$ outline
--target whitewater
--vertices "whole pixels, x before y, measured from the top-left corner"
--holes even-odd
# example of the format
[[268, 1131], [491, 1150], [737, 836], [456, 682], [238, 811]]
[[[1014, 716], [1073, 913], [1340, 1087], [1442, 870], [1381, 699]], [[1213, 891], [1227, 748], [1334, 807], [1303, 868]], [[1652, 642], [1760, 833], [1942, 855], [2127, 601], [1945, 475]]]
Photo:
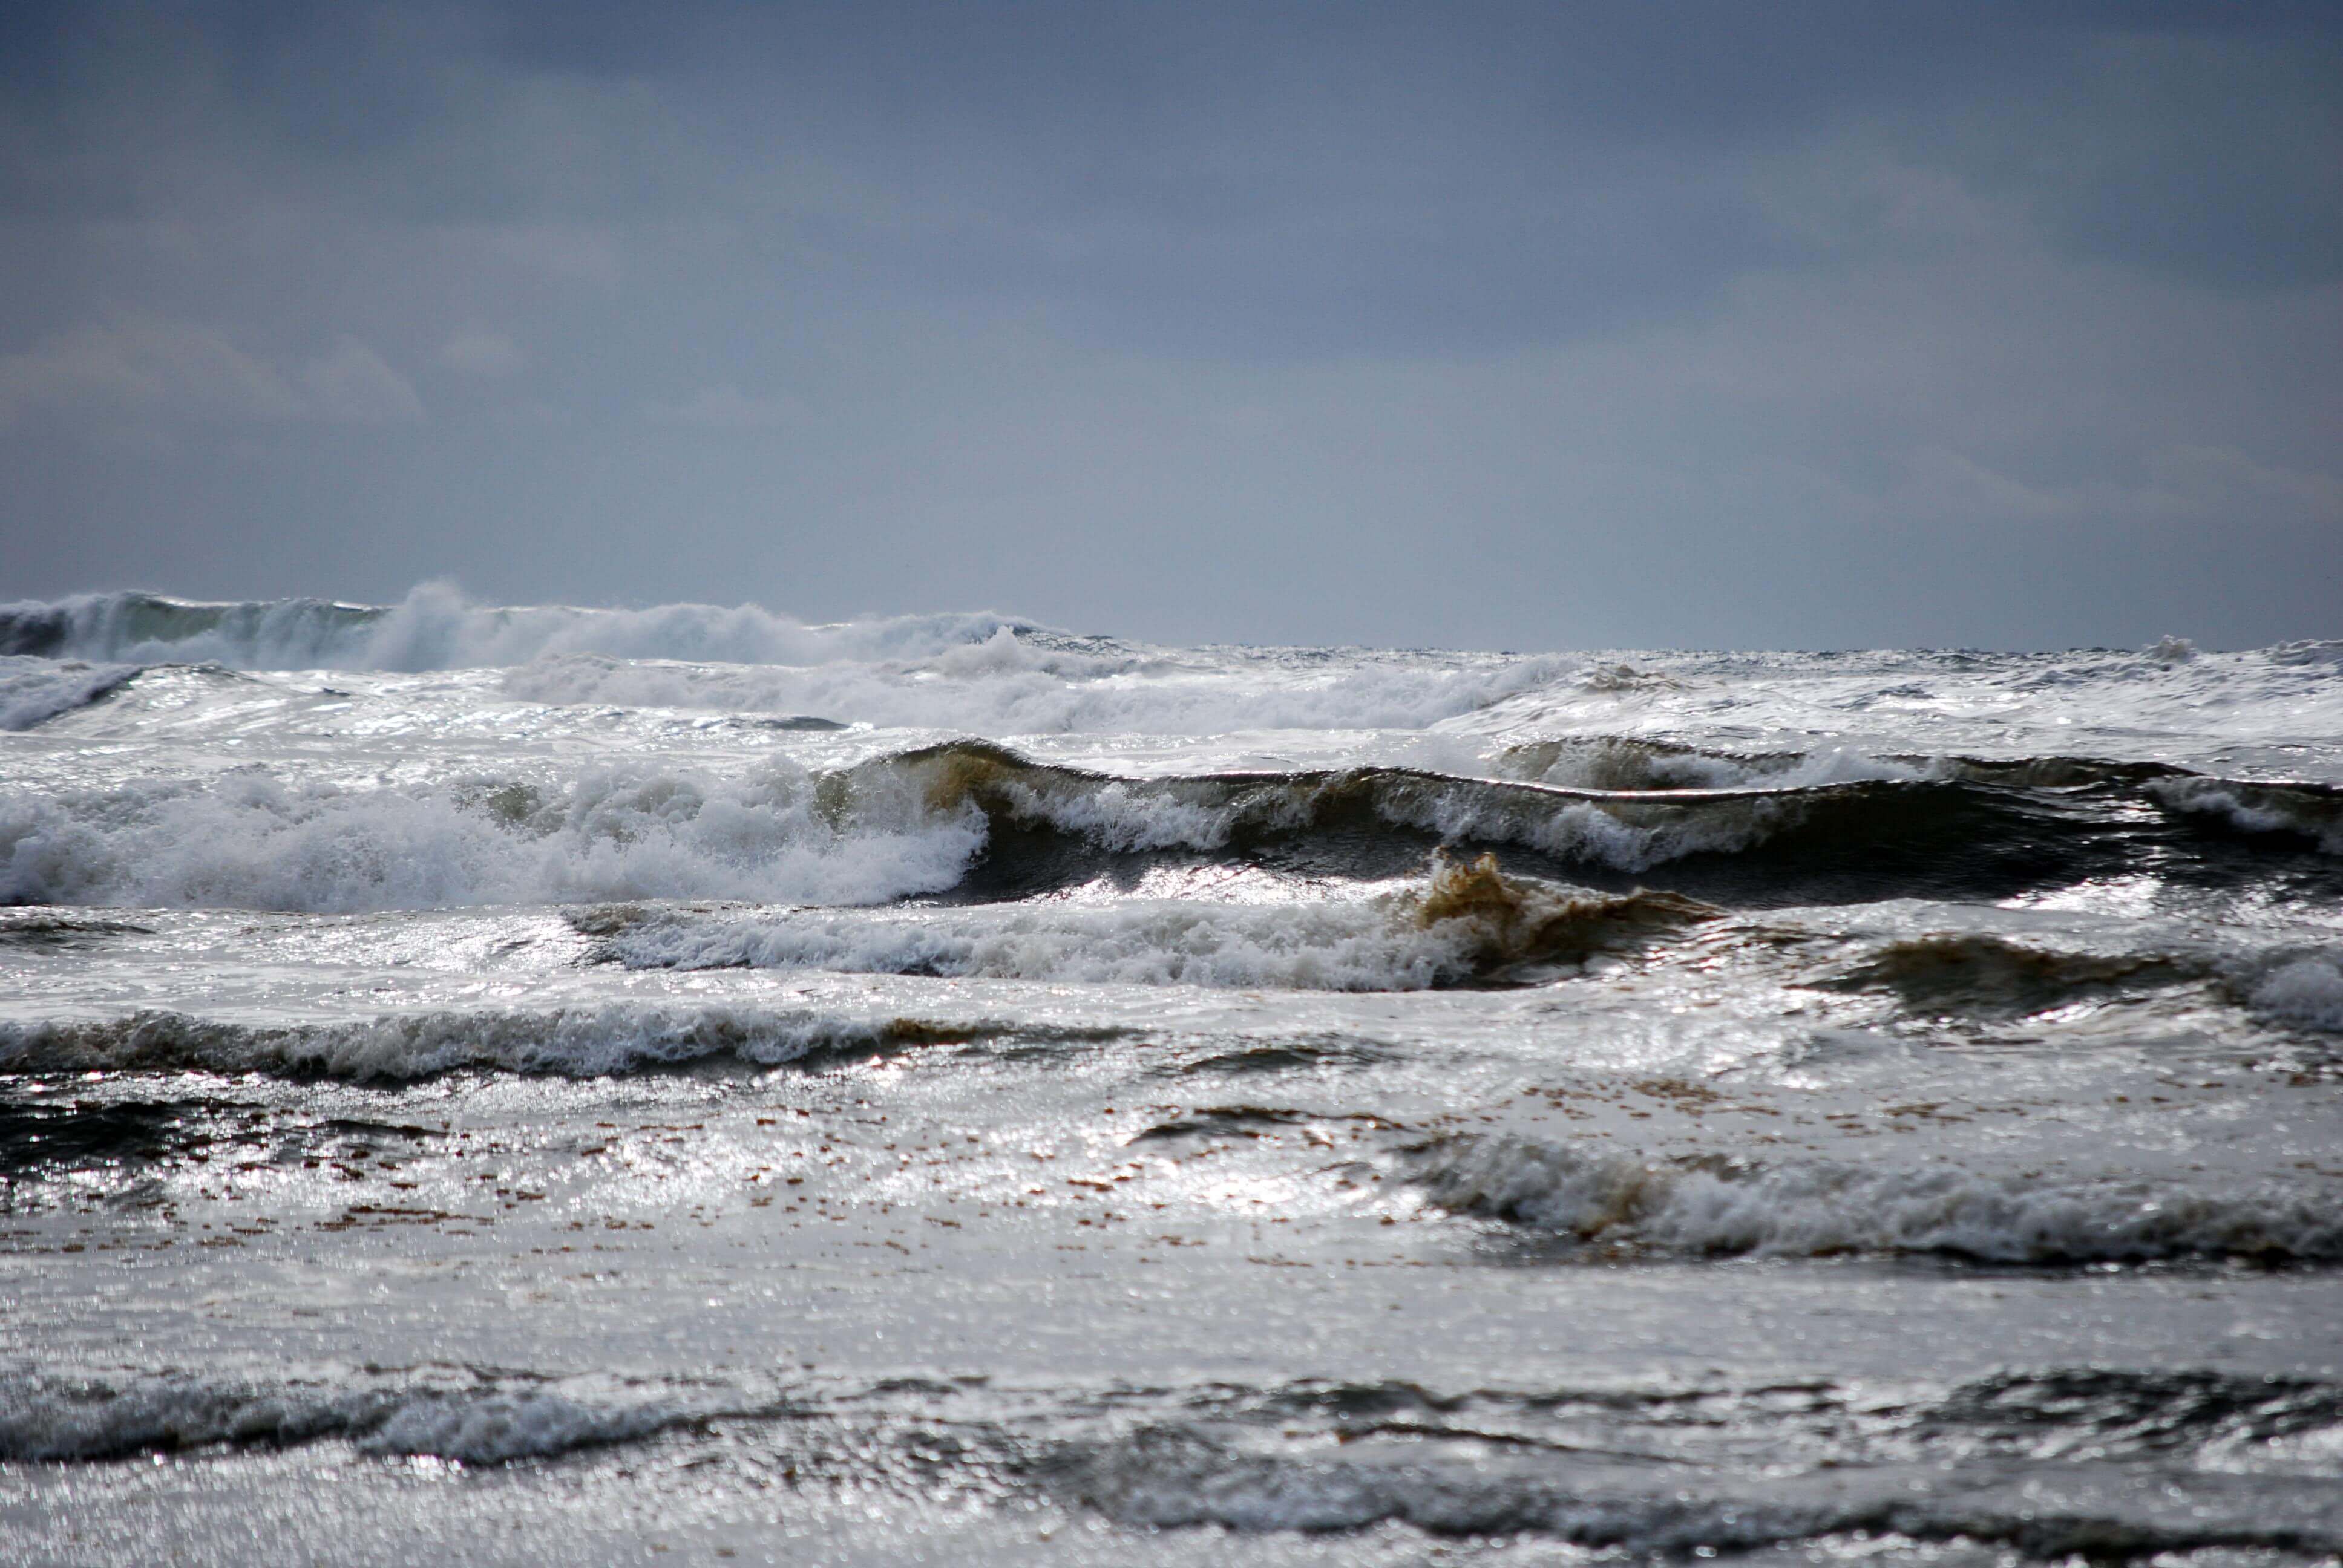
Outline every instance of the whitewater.
[[2319, 1563], [2343, 1547], [2343, 641], [2230, 650], [1503, 651], [1161, 646], [980, 612], [807, 623], [758, 607], [494, 607], [427, 584], [392, 606], [99, 594], [0, 608], [0, 1563], [744, 1561], [1169, 1563], [1640, 1561]]

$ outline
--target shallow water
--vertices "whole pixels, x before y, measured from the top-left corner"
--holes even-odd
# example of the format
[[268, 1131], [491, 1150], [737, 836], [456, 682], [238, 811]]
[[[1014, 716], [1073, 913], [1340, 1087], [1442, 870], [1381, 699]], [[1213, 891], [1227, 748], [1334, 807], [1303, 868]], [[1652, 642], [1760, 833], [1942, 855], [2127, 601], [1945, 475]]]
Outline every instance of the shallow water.
[[806, 627], [754, 610], [488, 610], [424, 590], [399, 607], [192, 606], [125, 596], [0, 610], [0, 1557], [34, 1562], [749, 1560], [1384, 1563], [1637, 1556], [2321, 1562], [2343, 1546], [2343, 646], [2207, 652], [1516, 655], [1150, 648], [976, 616]]

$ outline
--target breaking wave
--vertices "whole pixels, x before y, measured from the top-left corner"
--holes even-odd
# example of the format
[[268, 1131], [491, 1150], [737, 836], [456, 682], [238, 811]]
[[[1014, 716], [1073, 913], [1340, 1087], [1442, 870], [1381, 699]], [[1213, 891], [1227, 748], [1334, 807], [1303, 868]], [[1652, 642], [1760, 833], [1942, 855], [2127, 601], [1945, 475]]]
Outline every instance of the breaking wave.
[[0, 791], [0, 902], [261, 909], [323, 912], [651, 897], [705, 897], [861, 903], [952, 887], [984, 844], [985, 821], [973, 812], [935, 813], [879, 775], [862, 779], [850, 801], [822, 778], [777, 759], [738, 776], [618, 768], [589, 772], [558, 786], [474, 778], [412, 789], [288, 783], [255, 770], [206, 783], [170, 781], [57, 792]]
[[140, 673], [137, 666], [113, 664], [92, 665], [76, 660], [63, 661], [0, 656], [0, 730], [27, 730], [58, 715], [96, 702], [121, 689]]
[[1544, 1538], [1641, 1560], [1701, 1557], [1837, 1539], [1866, 1556], [1929, 1541], [2007, 1546], [2029, 1560], [2131, 1560], [2224, 1548], [2326, 1555], [2337, 1543], [2323, 1522], [2262, 1518], [2218, 1505], [2152, 1516], [2133, 1509], [1966, 1489], [1865, 1485], [1861, 1472], [1824, 1478], [1789, 1473], [1735, 1488], [1686, 1487], [1681, 1473], [1639, 1483], [1626, 1466], [1568, 1463], [1573, 1443], [1472, 1442], [1472, 1432], [1453, 1432], [1463, 1453], [1410, 1452], [1431, 1444], [1309, 1445], [1272, 1447], [1181, 1422], [1159, 1422], [1094, 1448], [1070, 1451], [1057, 1464], [1054, 1489], [1069, 1493], [1121, 1523], [1161, 1529], [1210, 1527], [1245, 1533], [1355, 1532], [1393, 1523], [1443, 1538]]
[[1424, 888], [1363, 900], [1249, 904], [1129, 899], [1103, 908], [1050, 903], [883, 914], [806, 910], [779, 915], [702, 916], [649, 911], [608, 939], [612, 955], [635, 967], [684, 968], [804, 966], [836, 970], [1032, 980], [1346, 990], [1414, 990], [1501, 977], [1526, 966], [1568, 965], [1683, 929], [1718, 912], [1692, 900], [1667, 893], [1588, 894], [1503, 875], [1486, 856], [1471, 866], [1437, 856]]
[[214, 778], [56, 791], [0, 790], [0, 902], [271, 909], [316, 912], [669, 897], [865, 905], [957, 888], [980, 861], [1007, 879], [1081, 880], [1102, 856], [1173, 852], [1230, 857], [1310, 845], [1321, 869], [1341, 876], [1389, 876], [1437, 844], [1514, 847], [1564, 864], [1625, 876], [1694, 856], [1729, 856], [1779, 843], [1784, 875], [1913, 879], [1911, 891], [1938, 877], [2073, 875], [2095, 852], [2092, 821], [2065, 808], [1978, 786], [1893, 782], [1669, 795], [1603, 793], [1384, 768], [1130, 779], [1035, 761], [971, 740], [820, 773], [769, 757], [734, 775], [618, 764], [558, 780], [460, 777], [436, 784], [362, 788], [280, 779], [256, 766]]
[[998, 734], [1129, 731], [1204, 735], [1250, 729], [1420, 729], [1523, 692], [1578, 665], [1557, 656], [1349, 654], [1338, 661], [1310, 650], [1151, 650], [1101, 638], [1078, 637], [991, 614], [904, 617], [814, 626], [749, 606], [670, 605], [641, 610], [475, 606], [450, 588], [426, 585], [392, 608], [299, 600], [202, 605], [146, 594], [116, 594], [0, 607], [0, 654], [129, 664], [210, 663], [240, 669], [437, 669], [504, 667], [504, 694], [532, 702], [822, 715], [836, 720]]
[[499, 683], [505, 695], [537, 702], [820, 714], [885, 727], [936, 729], [997, 736], [1071, 733], [1213, 734], [1258, 729], [1422, 729], [1550, 679], [1570, 660], [1473, 656], [1402, 661], [1360, 655], [1348, 668], [1330, 668], [1306, 656], [1233, 652], [1212, 667], [1192, 665], [1103, 643], [1003, 627], [985, 640], [926, 659], [792, 667], [628, 661], [590, 655], [552, 656], [508, 670]]
[[94, 1461], [206, 1448], [284, 1447], [338, 1438], [379, 1456], [429, 1456], [474, 1464], [498, 1464], [638, 1440], [703, 1418], [704, 1413], [659, 1399], [628, 1398], [537, 1380], [448, 1373], [400, 1382], [365, 1376], [331, 1382], [266, 1383], [168, 1374], [107, 1380], [21, 1376], [0, 1380], [0, 1461]]
[[548, 656], [598, 654], [618, 658], [801, 665], [839, 660], [928, 658], [978, 644], [1021, 624], [990, 614], [897, 617], [824, 626], [809, 625], [750, 606], [672, 605], [640, 610], [478, 606], [447, 585], [427, 584], [393, 607], [367, 606], [310, 599], [204, 603], [146, 593], [111, 593], [0, 606], [0, 654], [146, 664], [209, 662], [244, 669], [338, 668], [413, 670], [512, 665]]
[[2004, 1264], [2066, 1264], [2185, 1259], [2236, 1259], [2274, 1263], [2343, 1261], [2343, 1213], [2331, 1194], [2275, 1187], [2202, 1192], [2160, 1181], [2036, 1181], [1979, 1175], [1954, 1167], [1881, 1168], [1817, 1161], [1780, 1164], [1654, 1161], [1513, 1139], [1468, 1136], [1440, 1140], [1413, 1154], [1410, 1174], [1432, 1201], [1451, 1211], [1500, 1218], [1594, 1245], [1666, 1254], [1816, 1257], [1855, 1253], [1930, 1253]]
[[387, 1015], [355, 1022], [265, 1026], [218, 1020], [175, 1011], [149, 1010], [111, 1019], [0, 1022], [0, 1071], [201, 1070], [366, 1081], [408, 1081], [465, 1069], [588, 1078], [724, 1060], [762, 1069], [846, 1051], [860, 1052], [1005, 1031], [1009, 1025], [977, 1023], [956, 1026], [904, 1019], [870, 1020], [805, 1011], [726, 1005], [628, 1002], [537, 1011], [438, 1011]]
[[2186, 775], [2153, 780], [2146, 787], [2150, 797], [2167, 810], [2179, 816], [2207, 819], [2244, 834], [2281, 836], [2308, 840], [2328, 855], [2343, 855], [2343, 788], [2308, 783], [2268, 784]]
[[2245, 1000], [2250, 1010], [2274, 1021], [2326, 1032], [2343, 1033], [2343, 954], [2308, 954], [2268, 965], [2242, 987]]

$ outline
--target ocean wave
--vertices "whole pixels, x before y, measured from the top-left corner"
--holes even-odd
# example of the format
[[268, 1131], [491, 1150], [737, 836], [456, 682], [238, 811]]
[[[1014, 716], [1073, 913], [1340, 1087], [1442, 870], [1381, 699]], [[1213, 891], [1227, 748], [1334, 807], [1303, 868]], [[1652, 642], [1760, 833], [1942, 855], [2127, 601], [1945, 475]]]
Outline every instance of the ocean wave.
[[430, 670], [502, 667], [504, 695], [531, 702], [815, 715], [840, 721], [995, 734], [1136, 732], [1192, 735], [1259, 729], [1421, 729], [1534, 689], [1580, 662], [1553, 656], [1347, 654], [1336, 660], [1309, 650], [1156, 650], [1068, 634], [990, 614], [900, 617], [814, 627], [749, 606], [670, 605], [641, 610], [476, 606], [451, 588], [427, 584], [396, 607], [360, 606], [306, 600], [201, 605], [141, 593], [0, 606], [0, 654], [144, 665], [212, 663], [233, 668]]
[[1211, 851], [1283, 838], [1404, 829], [1452, 844], [1509, 845], [1630, 873], [1701, 852], [1735, 853], [1809, 821], [1815, 813], [1881, 798], [1859, 785], [1809, 789], [1715, 791], [1663, 797], [1574, 789], [1384, 767], [1125, 779], [1076, 768], [1033, 762], [1005, 748], [965, 740], [900, 754], [857, 771], [881, 769], [914, 781], [934, 810], [953, 810], [971, 804], [998, 824], [1044, 827], [1078, 835], [1107, 849], [1138, 851], [1175, 848]]
[[2275, 1022], [2326, 1032], [2343, 1033], [2343, 952], [2291, 957], [2264, 965], [2236, 986], [2248, 1009]]
[[1595, 734], [1515, 742], [1498, 752], [1495, 766], [1504, 777], [1560, 787], [1614, 791], [1697, 789], [1794, 789], [1830, 784], [1876, 781], [1960, 782], [2030, 789], [2125, 789], [2165, 779], [2195, 777], [2174, 764], [2056, 754], [1996, 758], [1955, 754], [1867, 752], [1837, 744], [1795, 750], [1739, 752], [1647, 738]]
[[654, 1397], [614, 1400], [536, 1381], [449, 1373], [404, 1384], [362, 1374], [333, 1382], [253, 1382], [176, 1373], [113, 1380], [19, 1376], [0, 1379], [0, 1461], [97, 1461], [206, 1448], [275, 1448], [338, 1439], [379, 1456], [436, 1457], [472, 1464], [498, 1464], [641, 1439], [705, 1417], [706, 1413]]
[[2056, 950], [2017, 941], [1988, 932], [1938, 932], [1891, 941], [1860, 961], [1820, 975], [1805, 983], [1825, 990], [1888, 991], [1912, 1010], [1994, 1015], [2033, 1013], [2088, 998], [2122, 994], [2185, 983], [2217, 972], [2209, 959], [2184, 955], [2104, 953]]
[[2001, 1372], [1964, 1385], [1918, 1414], [1919, 1432], [2036, 1459], [2188, 1453], [2202, 1469], [2236, 1468], [2250, 1459], [2284, 1463], [2305, 1439], [2343, 1431], [2343, 1388], [2303, 1378], [2241, 1376], [2206, 1369], [2139, 1370], [2105, 1367]]
[[1758, 787], [1779, 789], [1878, 780], [1916, 780], [1942, 776], [1930, 766], [1933, 759], [1875, 757], [1838, 746], [1806, 751], [1735, 753], [1639, 738], [1598, 735], [1544, 739], [1509, 746], [1499, 754], [1499, 768], [1509, 777], [1557, 787], [1612, 791], [1739, 789]]
[[1022, 624], [990, 614], [913, 616], [814, 626], [750, 606], [671, 605], [639, 610], [477, 605], [446, 584], [426, 584], [395, 606], [369, 606], [307, 599], [204, 603], [134, 591], [0, 605], [0, 654], [138, 664], [212, 662], [244, 670], [331, 668], [424, 670], [512, 665], [548, 656], [598, 654], [617, 658], [805, 665], [840, 660], [932, 658], [980, 644]]
[[1061, 1462], [1061, 1489], [1121, 1523], [1161, 1529], [1211, 1526], [1248, 1533], [1353, 1532], [1392, 1522], [1443, 1536], [1543, 1535], [1592, 1547], [1628, 1547], [1656, 1554], [1750, 1548], [1822, 1534], [1843, 1525], [1835, 1510], [1742, 1500], [1654, 1495], [1595, 1496], [1574, 1478], [1476, 1466], [1362, 1462], [1253, 1452], [1174, 1423], [1146, 1427], [1112, 1444], [1072, 1454]]
[[1414, 990], [1493, 978], [1531, 966], [1567, 965], [1684, 929], [1718, 912], [1694, 900], [1665, 893], [1588, 894], [1502, 874], [1490, 856], [1470, 865], [1438, 856], [1423, 888], [1371, 898], [1260, 904], [1133, 899], [1105, 907], [1043, 903], [909, 912], [706, 915], [650, 911], [607, 938], [608, 952], [636, 968], [808, 967], [847, 971], [1054, 980], [1347, 990]]
[[815, 1012], [725, 1005], [629, 1002], [541, 1010], [448, 1010], [393, 1014], [351, 1022], [266, 1026], [226, 1021], [176, 1011], [152, 1010], [108, 1019], [0, 1022], [0, 1071], [198, 1070], [367, 1081], [408, 1081], [464, 1069], [589, 1078], [722, 1060], [762, 1069], [842, 1051], [861, 1052], [977, 1034], [1006, 1026], [973, 1024], [959, 1028], [909, 1020], [860, 1020]]
[[651, 768], [596, 769], [555, 785], [471, 777], [414, 789], [285, 782], [259, 770], [236, 772], [211, 782], [140, 781], [114, 788], [44, 792], [0, 789], [0, 902], [242, 908], [324, 912], [652, 897], [739, 898], [851, 904], [951, 888], [983, 846], [987, 824], [974, 811], [930, 811], [913, 792], [869, 775], [846, 798], [838, 785], [780, 759], [769, 759], [733, 777]]
[[1119, 733], [1190, 736], [1265, 729], [1422, 729], [1553, 678], [1572, 661], [1552, 658], [1459, 658], [1414, 663], [1363, 658], [1340, 669], [1301, 659], [1282, 665], [1258, 654], [1210, 668], [1143, 659], [1140, 655], [1071, 652], [1005, 626], [986, 641], [913, 662], [838, 663], [796, 668], [646, 663], [585, 655], [548, 657], [507, 670], [500, 686], [508, 696], [538, 702], [818, 714], [886, 727], [943, 729], [993, 736]]
[[2343, 855], [2343, 788], [2308, 783], [2261, 783], [2187, 775], [2152, 780], [2146, 787], [2149, 797], [2167, 810], [2179, 816], [2208, 819], [2234, 831], [2255, 835], [2274, 835], [2307, 839], [2328, 855]]
[[258, 763], [204, 781], [147, 779], [103, 789], [0, 791], [0, 902], [277, 909], [313, 912], [659, 898], [866, 905], [956, 889], [980, 869], [990, 897], [1066, 885], [1097, 874], [1102, 858], [1169, 854], [1231, 859], [1301, 851], [1317, 870], [1347, 878], [1387, 878], [1435, 846], [1516, 849], [1559, 865], [1621, 878], [1700, 858], [1765, 857], [1733, 875], [1752, 896], [1785, 899], [1999, 891], [2120, 869], [2139, 830], [2120, 807], [2047, 789], [1899, 779], [1735, 789], [1598, 790], [1383, 767], [1131, 778], [1034, 760], [991, 742], [962, 739], [820, 772], [770, 756], [729, 773], [634, 763], [519, 779], [475, 774], [364, 788], [280, 778]]
[[53, 661], [48, 659], [0, 655], [0, 730], [15, 731], [30, 729], [60, 714], [92, 704], [125, 687], [141, 672], [138, 665], [91, 664], [76, 660]]
[[1668, 795], [1603, 793], [1387, 768], [1134, 779], [1032, 761], [999, 746], [964, 740], [820, 774], [772, 757], [734, 774], [616, 764], [560, 779], [463, 776], [431, 784], [360, 788], [281, 779], [256, 765], [205, 782], [164, 779], [67, 791], [0, 790], [0, 902], [250, 908], [317, 912], [666, 897], [857, 905], [956, 888], [984, 856], [1001, 875], [1090, 876], [1100, 856], [1173, 852], [1239, 856], [1283, 845], [1322, 845], [1336, 874], [1382, 877], [1435, 844], [1516, 847], [1566, 863], [1628, 875], [1694, 855], [1737, 855], [1778, 839], [1800, 867], [1881, 876], [1990, 864], [1997, 853], [2037, 873], [2087, 847], [2074, 818], [2034, 802], [1967, 786], [1892, 782]]
[[1412, 1155], [1409, 1174], [1433, 1202], [1457, 1212], [1487, 1215], [1599, 1246], [1672, 1255], [1820, 1257], [1855, 1253], [1929, 1253], [2005, 1264], [2066, 1264], [2185, 1259], [2237, 1259], [2276, 1263], [2343, 1261], [2343, 1217], [2330, 1195], [2305, 1187], [2201, 1191], [2168, 1181], [2049, 1181], [1976, 1174], [1956, 1167], [1887, 1168], [1816, 1161], [1775, 1164], [1666, 1161], [1503, 1137], [1461, 1136], [1438, 1141]]
[[1354, 1532], [1395, 1523], [1442, 1538], [1543, 1538], [1637, 1558], [1674, 1559], [1841, 1539], [1865, 1554], [1925, 1542], [1964, 1542], [2009, 1547], [2030, 1560], [2139, 1559], [2221, 1547], [2322, 1555], [2336, 1549], [2330, 1525], [2244, 1514], [2218, 1504], [2156, 1513], [2120, 1505], [2108, 1513], [2027, 1494], [2013, 1497], [1947, 1488], [1943, 1494], [1862, 1484], [1861, 1473], [1837, 1473], [1826, 1483], [1790, 1473], [1743, 1490], [1692, 1489], [1679, 1476], [1638, 1483], [1615, 1465], [1577, 1468], [1546, 1456], [1469, 1454], [1441, 1461], [1403, 1452], [1359, 1454], [1345, 1448], [1267, 1449], [1182, 1422], [1161, 1422], [1094, 1448], [1071, 1448], [1057, 1461], [1055, 1487], [1121, 1523], [1160, 1529], [1211, 1527], [1244, 1533]]

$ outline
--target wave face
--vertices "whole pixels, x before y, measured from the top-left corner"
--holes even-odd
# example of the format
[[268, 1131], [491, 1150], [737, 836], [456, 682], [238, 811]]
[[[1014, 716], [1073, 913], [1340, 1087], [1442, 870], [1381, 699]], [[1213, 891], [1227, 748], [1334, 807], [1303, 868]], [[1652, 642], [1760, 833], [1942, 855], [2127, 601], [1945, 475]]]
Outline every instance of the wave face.
[[489, 607], [428, 587], [391, 606], [103, 595], [0, 608], [0, 1557], [65, 1563], [437, 1560], [770, 1555], [777, 1536], [820, 1561], [1374, 1562], [1698, 1559], [2328, 1563], [2343, 1545], [2343, 1404], [2331, 1362], [2343, 1266], [2343, 644], [2239, 650], [1516, 653], [1161, 646], [979, 613], [807, 623], [752, 607]]

